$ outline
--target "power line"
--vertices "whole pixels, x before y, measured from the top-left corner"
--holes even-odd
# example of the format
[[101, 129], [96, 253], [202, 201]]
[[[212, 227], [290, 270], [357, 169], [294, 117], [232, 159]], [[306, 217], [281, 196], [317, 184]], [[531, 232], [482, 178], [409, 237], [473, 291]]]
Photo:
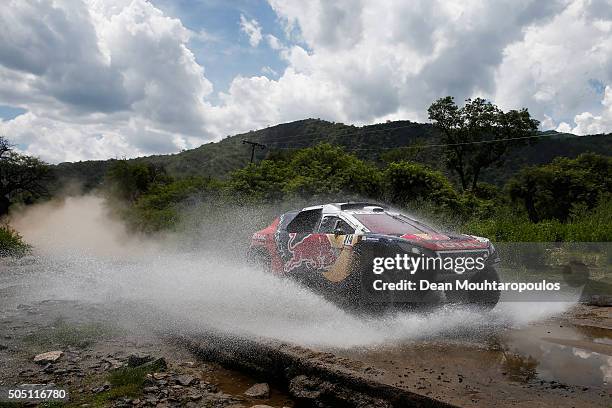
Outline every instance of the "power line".
[[[410, 149], [433, 148], [466, 145], [482, 144], [503, 142], [515, 140], [520, 140], [537, 138], [550, 137], [554, 136], [554, 134], [544, 134], [538, 135], [501, 139], [498, 139], [457, 143], [443, 144], [431, 144], [408, 146], [387, 147], [373, 148], [349, 148], [350, 151], [371, 151], [388, 150], [402, 148]], [[272, 149], [281, 150], [292, 150], [298, 148], [302, 148], [311, 147], [311, 145], [301, 145], [303, 146], [283, 147], [271, 147]], [[567, 135], [566, 138], [584, 137], [578, 135]]]
[[254, 157], [255, 148], [258, 147], [262, 149], [262, 150], [266, 148], [266, 145], [251, 141], [246, 140], [242, 140], [242, 144], [247, 144], [251, 145], [251, 152], [250, 163], [253, 163]]

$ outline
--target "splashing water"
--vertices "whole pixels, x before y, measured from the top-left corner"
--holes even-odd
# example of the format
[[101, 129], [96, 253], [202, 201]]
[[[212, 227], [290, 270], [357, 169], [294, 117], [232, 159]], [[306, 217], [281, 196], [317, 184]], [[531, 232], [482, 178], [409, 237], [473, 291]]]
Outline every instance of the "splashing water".
[[[515, 303], [501, 304], [490, 313], [464, 309], [443, 308], [426, 314], [401, 313], [383, 317], [361, 317], [349, 313], [293, 282], [252, 269], [220, 251], [181, 252], [165, 241], [140, 239], [129, 236], [121, 224], [106, 217], [103, 200], [89, 196], [68, 199], [61, 205], [50, 205], [34, 208], [12, 222], [37, 249], [36, 261], [22, 267], [37, 284], [29, 286], [28, 296], [34, 299], [66, 299], [115, 305], [131, 305], [121, 309], [122, 319], [142, 319], [143, 313], [148, 323], [159, 329], [178, 325], [193, 331], [214, 330], [218, 332], [253, 337], [270, 338], [306, 346], [339, 348], [366, 347], [424, 339], [452, 339], [462, 335], [482, 335], [498, 328], [521, 325], [559, 313], [571, 305], [564, 303]], [[214, 232], [208, 231], [206, 235], [214, 237]]]

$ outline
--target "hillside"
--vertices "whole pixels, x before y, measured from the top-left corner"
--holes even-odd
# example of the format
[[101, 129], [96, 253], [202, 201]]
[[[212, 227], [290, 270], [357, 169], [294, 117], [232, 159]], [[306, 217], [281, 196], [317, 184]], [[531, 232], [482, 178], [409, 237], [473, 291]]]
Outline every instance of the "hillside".
[[[440, 161], [440, 147], [425, 147], [439, 142], [438, 132], [432, 125], [403, 121], [396, 121], [359, 127], [315, 119], [305, 119], [228, 137], [218, 142], [207, 143], [197, 148], [174, 154], [143, 157], [131, 160], [149, 162], [164, 166], [171, 175], [178, 176], [198, 175], [224, 178], [233, 170], [245, 166], [250, 160], [250, 146], [244, 145], [241, 140], [254, 141], [268, 146], [265, 150], [256, 149], [256, 162], [272, 154], [298, 148], [302, 148], [325, 142], [344, 146], [361, 158], [365, 158], [376, 161], [405, 158], [425, 163], [441, 170], [444, 164]], [[574, 157], [586, 151], [608, 155], [612, 152], [612, 138], [610, 134], [578, 137], [549, 131], [542, 134], [551, 135], [540, 139], [535, 143], [515, 150], [501, 167], [489, 170], [483, 180], [500, 184], [524, 165], [547, 163], [557, 156]], [[78, 180], [87, 189], [94, 187], [100, 183], [108, 167], [113, 163], [114, 159], [102, 161], [87, 161], [71, 163], [62, 163], [53, 167], [59, 180]]]

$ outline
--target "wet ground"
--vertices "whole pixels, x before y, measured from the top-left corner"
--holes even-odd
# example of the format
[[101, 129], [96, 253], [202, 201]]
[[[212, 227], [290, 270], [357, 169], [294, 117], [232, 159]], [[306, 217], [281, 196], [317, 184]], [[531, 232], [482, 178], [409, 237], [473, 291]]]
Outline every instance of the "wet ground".
[[[309, 358], [318, 358], [329, 353], [358, 362], [355, 367], [369, 366], [374, 370], [359, 371], [359, 376], [368, 376], [375, 381], [458, 406], [525, 406], [576, 407], [580, 406], [609, 407], [612, 403], [612, 308], [575, 305], [568, 311], [520, 325], [470, 325], [466, 322], [452, 322], [454, 330], [435, 332], [428, 336], [407, 335], [401, 340], [360, 347], [309, 346], [304, 353]], [[83, 389], [85, 393], [104, 382], [106, 367], [102, 359], [109, 357], [121, 362], [131, 353], [144, 353], [166, 358], [176, 375], [194, 372], [191, 367], [185, 368], [184, 363], [198, 358], [177, 344], [168, 343], [164, 336], [173, 331], [160, 312], [146, 313], [140, 321], [136, 309], [146, 310], [149, 305], [89, 302], [82, 298], [77, 301], [57, 300], [51, 291], [42, 290], [38, 276], [41, 270], [34, 259], [0, 263], [0, 385], [34, 380], [65, 382], [78, 392]], [[98, 324], [116, 326], [121, 330], [111, 336], [96, 338], [79, 350], [73, 344], [65, 350], [89, 364], [81, 367], [75, 362], [57, 378], [56, 373], [46, 373], [31, 361], [34, 353], [54, 350], [55, 344], [39, 344], [49, 330], [53, 331], [59, 320], [69, 322], [62, 339], [78, 339], [83, 325]], [[199, 361], [195, 374], [203, 384], [211, 384], [223, 394], [221, 406], [240, 404], [247, 407], [258, 401], [244, 398], [245, 389], [261, 380], [234, 370], [227, 370], [208, 361]], [[262, 401], [272, 406], [291, 405], [291, 397], [288, 392], [273, 387], [271, 398]], [[421, 318], [428, 324], [414, 327], [416, 331], [430, 328], [434, 322], [426, 321], [442, 317], [435, 314]], [[45, 266], [44, 272], [49, 273], [62, 266], [53, 264]], [[88, 371], [91, 364], [102, 364], [94, 372]], [[81, 327], [72, 336], [69, 327]], [[405, 320], [397, 319], [392, 324], [403, 325]], [[354, 365], [344, 360], [345, 368]], [[180, 306], [180, 297], [172, 300]], [[83, 385], [83, 378], [93, 382]], [[156, 324], [150, 319], [156, 319], [163, 324]], [[131, 314], [122, 313], [132, 307]], [[283, 310], [275, 310], [276, 318]], [[352, 345], [360, 343], [351, 338]], [[134, 286], [133, 291], [143, 290]]]
[[[70, 407], [108, 406], [121, 407], [222, 407], [245, 408], [257, 405], [276, 407], [291, 407], [294, 403], [287, 393], [272, 386], [267, 396], [255, 397], [246, 396], [244, 392], [260, 381], [254, 377], [201, 358], [182, 345], [139, 327], [128, 328], [116, 322], [107, 309], [98, 304], [86, 304], [59, 300], [47, 300], [0, 309], [0, 386], [18, 386], [22, 384], [52, 384], [69, 392], [70, 400], [64, 405]], [[142, 382], [132, 377], [138, 376], [139, 367], [129, 367], [130, 356], [149, 357], [152, 361], [164, 360], [163, 367], [147, 370]], [[54, 364], [36, 364], [33, 357], [39, 354], [58, 350], [63, 354]], [[0, 400], [0, 406], [22, 406], [8, 404]], [[125, 370], [121, 377], [114, 374]]]
[[380, 379], [384, 382], [460, 406], [512, 406], [516, 405], [533, 406], [596, 406], [609, 407], [612, 403], [612, 308], [595, 308], [581, 305], [577, 305], [565, 314], [529, 325], [520, 329], [510, 329], [473, 338], [463, 338], [413, 342], [374, 350], [337, 350], [336, 353], [368, 364], [385, 371]]

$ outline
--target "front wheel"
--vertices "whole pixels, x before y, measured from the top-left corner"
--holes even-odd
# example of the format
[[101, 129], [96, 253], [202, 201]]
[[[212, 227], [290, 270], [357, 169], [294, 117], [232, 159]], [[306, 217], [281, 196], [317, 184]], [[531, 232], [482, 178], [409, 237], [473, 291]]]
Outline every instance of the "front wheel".
[[[447, 300], [451, 303], [456, 303], [466, 305], [475, 306], [484, 310], [490, 310], [494, 308], [499, 301], [501, 294], [500, 290], [455, 290], [445, 293]], [[499, 276], [494, 267], [489, 266], [478, 273], [468, 280], [471, 283], [481, 283], [486, 281], [491, 283], [500, 281]]]

